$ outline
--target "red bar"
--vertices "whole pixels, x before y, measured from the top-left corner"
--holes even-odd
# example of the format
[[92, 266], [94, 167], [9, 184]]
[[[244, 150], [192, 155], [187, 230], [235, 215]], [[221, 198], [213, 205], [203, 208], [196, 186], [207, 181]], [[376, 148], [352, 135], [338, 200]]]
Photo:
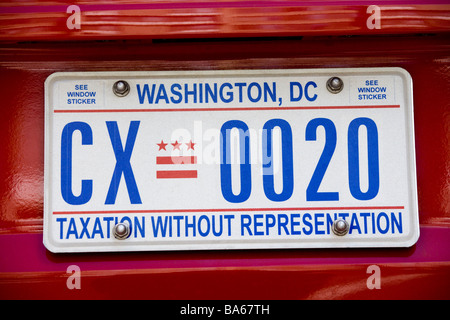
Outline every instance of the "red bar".
[[196, 164], [197, 162], [197, 157], [195, 156], [159, 156], [157, 157], [156, 158], [156, 164]]
[[90, 109], [68, 110], [63, 110], [59, 109], [54, 111], [54, 113], [102, 113], [125, 112], [177, 112], [216, 111], [254, 111], [277, 110], [311, 110], [340, 109], [383, 109], [400, 108], [400, 105], [362, 105], [358, 106], [304, 106], [300, 107], [296, 106], [292, 107], [286, 106], [288, 107], [233, 107], [225, 108], [227, 107], [207, 108], [184, 108], [162, 109]]
[[54, 211], [53, 215], [66, 214], [131, 214], [135, 213], [139, 214], [148, 213], [184, 213], [207, 212], [246, 212], [269, 211], [319, 211], [325, 210], [329, 211], [332, 210], [336, 211], [345, 210], [404, 210], [405, 206], [374, 206], [370, 207], [364, 206], [359, 207], [304, 207], [282, 208], [232, 208], [218, 209], [214, 208], [206, 209], [171, 209], [149, 210], [111, 210], [89, 211]]
[[178, 171], [174, 170], [172, 171], [157, 171], [157, 179], [166, 179], [185, 178], [197, 178], [197, 170], [180, 170]]
[[[65, 22], [71, 16], [67, 12], [68, 5], [61, 0], [45, 1], [30, 0], [20, 1], [7, 0], [1, 2], [0, 41], [52, 41], [128, 39], [158, 39], [211, 38], [317, 36], [336, 36], [386, 34], [427, 34], [439, 32], [448, 32], [450, 7], [447, 0], [388, 0], [374, 1], [348, 0], [344, 1], [330, 0], [316, 0], [302, 1], [278, 0], [248, 1], [236, 0], [216, 1], [192, 0], [138, 1], [121, 0], [111, 1], [95, 1], [100, 4], [84, 1], [80, 6], [81, 22], [80, 29], [70, 30]], [[381, 27], [377, 29], [369, 29], [367, 25], [368, 14], [366, 9], [372, 4], [378, 5], [381, 12]], [[159, 23], [154, 22], [150, 17], [155, 17]]]

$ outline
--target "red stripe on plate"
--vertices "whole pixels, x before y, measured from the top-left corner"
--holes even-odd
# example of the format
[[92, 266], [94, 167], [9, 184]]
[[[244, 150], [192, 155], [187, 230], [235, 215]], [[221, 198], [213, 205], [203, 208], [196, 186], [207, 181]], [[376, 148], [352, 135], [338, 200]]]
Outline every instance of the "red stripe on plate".
[[304, 106], [300, 107], [296, 106], [292, 107], [232, 107], [224, 108], [226, 107], [208, 108], [195, 108], [151, 109], [90, 109], [68, 110], [64, 110], [60, 109], [54, 110], [54, 113], [102, 113], [125, 112], [182, 112], [211, 111], [253, 111], [276, 110], [315, 110], [338, 109], [385, 109], [400, 108], [400, 105], [361, 105], [357, 106]]
[[196, 164], [197, 162], [197, 157], [195, 156], [159, 156], [157, 157], [156, 158], [156, 164]]
[[214, 208], [204, 209], [171, 209], [149, 210], [110, 210], [88, 211], [55, 211], [52, 213], [56, 215], [61, 214], [137, 214], [150, 213], [148, 214], [157, 213], [185, 213], [208, 212], [236, 212], [281, 211], [330, 211], [353, 210], [402, 210], [406, 208], [403, 206], [363, 206], [359, 207], [303, 207], [281, 208], [226, 208], [218, 209]]
[[156, 172], [157, 176], [157, 179], [166, 179], [185, 178], [197, 178], [197, 170], [174, 170], [172, 171], [158, 171]]

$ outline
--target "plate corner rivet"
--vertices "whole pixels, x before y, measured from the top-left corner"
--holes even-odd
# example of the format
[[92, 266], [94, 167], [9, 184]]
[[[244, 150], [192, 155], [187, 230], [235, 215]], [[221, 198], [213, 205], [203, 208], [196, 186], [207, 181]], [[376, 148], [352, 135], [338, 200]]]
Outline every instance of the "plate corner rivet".
[[342, 91], [344, 84], [341, 78], [337, 77], [331, 77], [327, 82], [326, 86], [329, 92], [336, 94]]
[[120, 81], [116, 81], [113, 86], [113, 91], [115, 95], [119, 97], [123, 97], [127, 95], [130, 91], [130, 88], [129, 83], [123, 80], [118, 80]]
[[119, 223], [114, 226], [113, 231], [114, 237], [119, 240], [123, 240], [127, 238], [130, 234], [130, 227], [125, 223]]
[[332, 226], [332, 230], [335, 235], [342, 236], [346, 235], [349, 231], [349, 226], [348, 222], [342, 219], [339, 219], [334, 221]]

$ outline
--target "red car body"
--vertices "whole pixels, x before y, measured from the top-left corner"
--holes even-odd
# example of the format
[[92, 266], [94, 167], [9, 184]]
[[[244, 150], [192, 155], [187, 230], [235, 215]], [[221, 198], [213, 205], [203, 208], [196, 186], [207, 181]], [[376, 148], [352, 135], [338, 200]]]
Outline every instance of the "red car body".
[[[450, 299], [450, 5], [444, 1], [381, 1], [374, 3], [367, 1], [215, 1], [148, 1], [78, 2], [81, 18], [78, 30], [74, 14], [65, 2], [7, 1], [0, 4], [0, 299]], [[51, 73], [59, 71], [271, 69], [307, 68], [403, 67], [413, 78], [415, 133], [420, 229], [419, 241], [411, 248], [199, 251], [57, 254], [47, 251], [43, 244], [44, 140], [44, 81]], [[69, 289], [67, 285], [71, 265], [79, 266], [81, 274], [81, 289]], [[381, 288], [369, 288], [372, 264], [379, 267]]]

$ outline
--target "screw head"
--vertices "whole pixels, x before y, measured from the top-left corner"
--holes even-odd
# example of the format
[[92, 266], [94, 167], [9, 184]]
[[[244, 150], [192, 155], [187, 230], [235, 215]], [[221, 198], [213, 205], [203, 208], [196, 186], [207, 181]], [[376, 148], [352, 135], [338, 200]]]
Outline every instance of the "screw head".
[[116, 96], [122, 97], [126, 96], [130, 92], [130, 88], [129, 84], [125, 81], [124, 80], [120, 80], [116, 82], [115, 82], [113, 86], [113, 91]]
[[333, 233], [339, 236], [343, 236], [347, 234], [349, 230], [349, 226], [348, 222], [342, 219], [338, 219], [333, 222], [332, 229]]
[[113, 229], [113, 234], [115, 238], [119, 240], [123, 240], [127, 238], [130, 234], [130, 228], [128, 224], [123, 223], [119, 223], [115, 225]]
[[343, 80], [338, 77], [331, 77], [327, 82], [327, 87], [328, 91], [334, 94], [341, 92], [344, 86]]

